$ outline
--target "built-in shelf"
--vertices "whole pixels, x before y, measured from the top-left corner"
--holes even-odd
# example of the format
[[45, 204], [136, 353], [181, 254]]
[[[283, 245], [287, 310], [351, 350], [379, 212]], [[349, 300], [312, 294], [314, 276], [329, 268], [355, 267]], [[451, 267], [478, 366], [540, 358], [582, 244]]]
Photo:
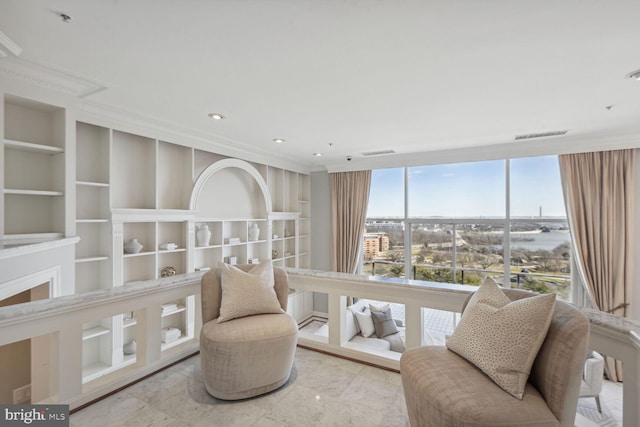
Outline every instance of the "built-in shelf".
[[40, 153], [49, 154], [56, 154], [63, 153], [64, 149], [60, 147], [53, 146], [13, 140], [5, 139], [4, 142], [6, 148], [10, 148], [23, 151]]
[[107, 223], [111, 221], [108, 219], [103, 219], [97, 218], [99, 219], [77, 219], [76, 222], [81, 224], [84, 223]]
[[81, 181], [76, 181], [76, 185], [81, 186], [94, 187], [105, 188], [109, 188], [111, 184], [99, 182]]
[[216, 248], [220, 248], [224, 245], [210, 245], [208, 246], [196, 246], [195, 249], [196, 251], [201, 250], [211, 249]]
[[78, 258], [74, 261], [77, 263], [93, 262], [107, 260], [111, 259], [107, 256], [96, 256], [92, 257], [88, 257]]
[[182, 334], [181, 335], [178, 339], [169, 343], [162, 343], [161, 346], [161, 350], [164, 351], [177, 346], [184, 343], [188, 342], [191, 338]]
[[176, 309], [165, 311], [162, 312], [162, 317], [166, 317], [172, 315], [182, 312], [183, 312], [187, 309], [183, 306], [178, 306]]
[[32, 196], [64, 196], [64, 192], [58, 191], [35, 190], [17, 189], [4, 189], [5, 194], [19, 195]]
[[84, 330], [83, 329], [82, 338], [84, 340], [86, 340], [104, 335], [110, 333], [109, 329], [102, 326], [97, 326], [92, 328], [91, 328]]
[[111, 371], [111, 366], [108, 365], [102, 362], [96, 362], [84, 367], [83, 370], [82, 382], [85, 383], [100, 377], [106, 374], [110, 369]]
[[130, 318], [126, 319], [123, 319], [123, 328], [127, 328], [133, 326], [137, 324], [137, 319], [135, 318]]
[[146, 252], [133, 253], [131, 254], [127, 253], [123, 254], [124, 259], [125, 258], [129, 258], [145, 256], [155, 255], [155, 252], [151, 251], [144, 251]]
[[163, 249], [158, 251], [159, 254], [169, 253], [173, 253], [184, 252], [187, 250], [184, 248], [176, 248], [178, 249], [170, 250], [165, 250]]

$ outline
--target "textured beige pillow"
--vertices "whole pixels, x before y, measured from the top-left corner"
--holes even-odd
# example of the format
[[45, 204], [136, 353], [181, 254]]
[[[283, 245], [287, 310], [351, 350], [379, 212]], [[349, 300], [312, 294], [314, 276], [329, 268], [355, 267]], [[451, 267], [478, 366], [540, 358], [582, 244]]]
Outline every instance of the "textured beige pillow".
[[512, 302], [493, 281], [485, 281], [471, 298], [454, 333], [446, 342], [447, 348], [465, 358], [484, 372], [499, 386], [518, 399], [522, 399], [525, 386], [533, 363], [546, 336], [553, 313], [555, 302], [555, 294], [538, 295]]
[[221, 274], [221, 287], [222, 291], [220, 313], [216, 323], [221, 323], [236, 318], [259, 314], [276, 313], [283, 313], [274, 288], [274, 275], [271, 260], [266, 260], [257, 265], [247, 272], [241, 270], [233, 266], [221, 262], [217, 263]]

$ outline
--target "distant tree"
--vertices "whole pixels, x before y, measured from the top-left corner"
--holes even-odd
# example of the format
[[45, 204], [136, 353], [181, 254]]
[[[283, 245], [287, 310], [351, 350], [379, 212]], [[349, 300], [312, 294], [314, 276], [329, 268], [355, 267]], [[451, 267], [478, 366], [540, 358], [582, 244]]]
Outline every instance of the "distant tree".
[[487, 269], [492, 265], [495, 263], [491, 258], [490, 256], [484, 256], [479, 261], [482, 268], [486, 270]]
[[404, 266], [397, 265], [393, 265], [389, 270], [393, 275], [393, 277], [400, 277], [404, 275]]

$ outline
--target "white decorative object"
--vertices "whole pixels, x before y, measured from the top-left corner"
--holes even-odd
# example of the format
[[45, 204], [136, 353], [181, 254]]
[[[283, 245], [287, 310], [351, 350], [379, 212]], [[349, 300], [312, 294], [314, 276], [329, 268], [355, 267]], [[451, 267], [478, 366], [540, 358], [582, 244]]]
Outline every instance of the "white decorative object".
[[123, 353], [126, 355], [132, 355], [136, 353], [137, 349], [137, 345], [135, 339], [133, 340], [123, 346]]
[[201, 247], [209, 246], [209, 244], [211, 236], [211, 232], [209, 228], [208, 224], [204, 223], [199, 226], [196, 234], [198, 246]]
[[161, 338], [162, 342], [166, 343], [170, 343], [177, 340], [181, 335], [181, 330], [177, 328], [163, 328], [161, 331]]
[[257, 224], [256, 222], [252, 223], [249, 229], [249, 240], [252, 241], [257, 241], [259, 237], [260, 231]]
[[136, 238], [133, 238], [129, 240], [124, 244], [124, 252], [126, 253], [133, 254], [138, 253], [142, 250], [143, 246], [144, 245], [140, 244]]

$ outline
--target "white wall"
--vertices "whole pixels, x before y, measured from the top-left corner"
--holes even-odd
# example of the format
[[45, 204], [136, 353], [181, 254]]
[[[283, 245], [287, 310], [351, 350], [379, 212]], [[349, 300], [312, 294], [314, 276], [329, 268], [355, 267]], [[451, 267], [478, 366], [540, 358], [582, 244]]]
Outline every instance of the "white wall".
[[[311, 259], [311, 268], [321, 270], [330, 271], [331, 267], [330, 249], [331, 217], [330, 181], [328, 172], [313, 172], [310, 176], [311, 206], [314, 208], [311, 216], [311, 240], [312, 244]], [[328, 299], [326, 294], [322, 294], [314, 293], [314, 311], [328, 313]]]

